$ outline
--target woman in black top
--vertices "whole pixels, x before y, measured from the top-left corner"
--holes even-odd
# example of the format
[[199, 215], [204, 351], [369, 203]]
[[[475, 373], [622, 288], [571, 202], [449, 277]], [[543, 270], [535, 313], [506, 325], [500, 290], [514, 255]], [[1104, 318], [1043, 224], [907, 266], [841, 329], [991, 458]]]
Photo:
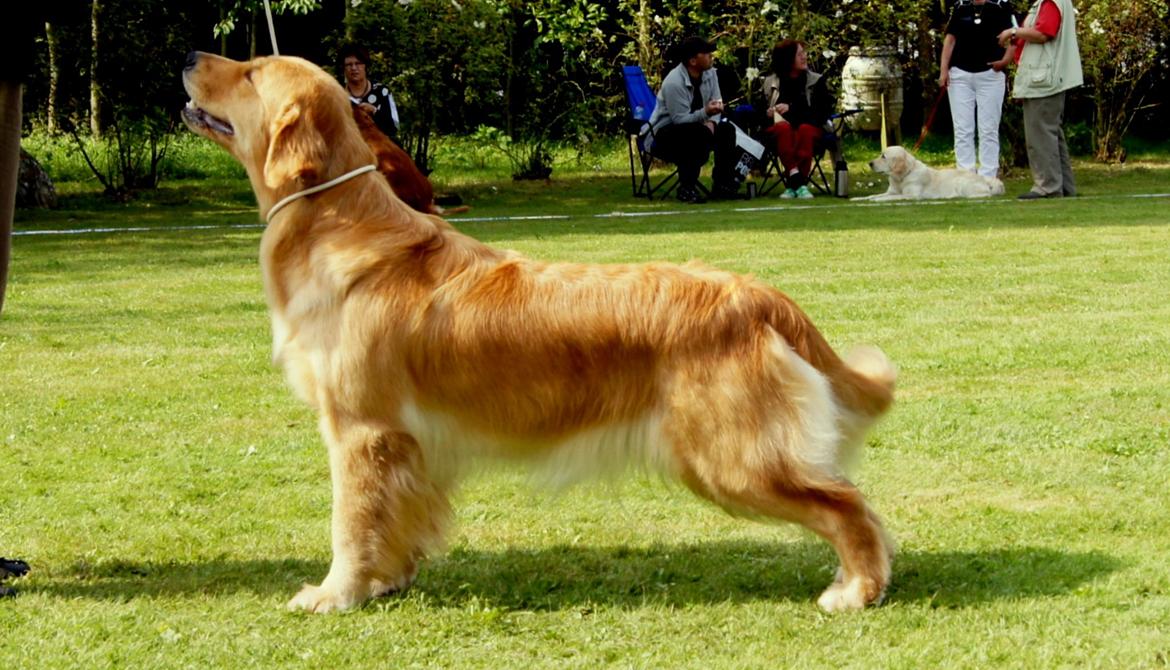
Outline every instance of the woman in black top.
[[996, 38], [1004, 29], [1010, 29], [1012, 16], [1007, 0], [958, 0], [947, 26], [940, 67], [939, 86], [948, 90], [954, 130], [954, 149], [958, 168], [976, 172], [976, 129], [978, 133], [978, 173], [988, 177], [996, 177], [999, 165], [999, 144], [998, 131], [1006, 88], [1006, 76], [1003, 70], [1012, 58], [1014, 47], [1001, 48]]
[[399, 121], [397, 108], [394, 99], [387, 86], [381, 83], [372, 81], [367, 77], [367, 68], [370, 62], [369, 52], [362, 46], [354, 44], [348, 44], [343, 47], [339, 56], [345, 80], [344, 84], [352, 105], [359, 108], [371, 117], [380, 131], [398, 144], [398, 129]]
[[807, 180], [812, 168], [815, 144], [823, 135], [825, 124], [835, 104], [821, 75], [808, 69], [804, 44], [795, 40], [784, 40], [774, 47], [772, 53], [772, 73], [764, 79], [764, 92], [769, 104], [766, 113], [772, 124], [766, 131], [768, 135], [775, 138], [777, 154], [785, 170], [786, 189], [781, 198], [813, 198], [807, 186]]

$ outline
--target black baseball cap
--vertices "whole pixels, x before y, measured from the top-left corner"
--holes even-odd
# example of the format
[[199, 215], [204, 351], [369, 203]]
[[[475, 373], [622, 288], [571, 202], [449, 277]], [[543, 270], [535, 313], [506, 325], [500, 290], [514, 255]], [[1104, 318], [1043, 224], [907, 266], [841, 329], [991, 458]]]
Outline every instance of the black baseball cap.
[[717, 49], [715, 44], [697, 36], [689, 36], [683, 40], [680, 46], [680, 54], [683, 61], [686, 61], [700, 54], [707, 54], [712, 53]]

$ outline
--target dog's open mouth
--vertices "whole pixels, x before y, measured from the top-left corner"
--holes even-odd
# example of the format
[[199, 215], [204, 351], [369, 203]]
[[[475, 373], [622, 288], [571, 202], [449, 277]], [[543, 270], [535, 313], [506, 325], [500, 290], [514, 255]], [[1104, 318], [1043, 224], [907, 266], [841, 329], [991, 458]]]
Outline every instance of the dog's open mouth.
[[184, 119], [193, 126], [203, 128], [225, 135], [234, 135], [234, 130], [231, 124], [208, 113], [204, 110], [194, 105], [193, 101], [189, 101], [182, 112]]

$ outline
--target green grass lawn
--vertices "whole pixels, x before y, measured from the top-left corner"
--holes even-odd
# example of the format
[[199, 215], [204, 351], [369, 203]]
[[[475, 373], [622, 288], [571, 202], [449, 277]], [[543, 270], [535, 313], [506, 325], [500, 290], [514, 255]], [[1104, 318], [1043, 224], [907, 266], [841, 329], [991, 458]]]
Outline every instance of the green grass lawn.
[[[282, 607], [304, 581], [319, 581], [329, 567], [329, 481], [313, 414], [297, 402], [269, 362], [269, 332], [257, 262], [259, 231], [256, 215], [248, 185], [231, 177], [176, 183], [129, 205], [104, 205], [86, 184], [65, 184], [61, 211], [19, 213], [17, 231], [143, 227], [148, 231], [17, 236], [0, 343], [0, 555], [25, 557], [34, 567], [17, 598], [0, 601], [0, 668], [454, 667], [937, 668], [1166, 667], [1170, 660], [1170, 214], [1170, 198], [1132, 195], [1170, 192], [1170, 164], [1153, 162], [1113, 169], [1078, 164], [1082, 198], [1026, 203], [1013, 200], [875, 205], [822, 198], [798, 205], [770, 199], [694, 206], [633, 200], [619, 170], [586, 166], [549, 184], [435, 177], [474, 206], [459, 227], [492, 244], [549, 259], [607, 262], [697, 258], [763, 279], [797, 299], [838, 349], [865, 342], [881, 346], [901, 368], [899, 403], [870, 439], [857, 479], [901, 545], [886, 605], [857, 613], [828, 617], [813, 602], [836, 568], [830, 548], [797, 528], [732, 519], [673, 486], [640, 474], [551, 494], [532, 487], [522, 470], [487, 471], [468, 480], [456, 499], [457, 521], [448, 552], [427, 563], [412, 591], [339, 616], [291, 615]], [[497, 220], [504, 215], [559, 215], [553, 220]], [[1009, 195], [1027, 190], [1024, 174], [1008, 182]]]

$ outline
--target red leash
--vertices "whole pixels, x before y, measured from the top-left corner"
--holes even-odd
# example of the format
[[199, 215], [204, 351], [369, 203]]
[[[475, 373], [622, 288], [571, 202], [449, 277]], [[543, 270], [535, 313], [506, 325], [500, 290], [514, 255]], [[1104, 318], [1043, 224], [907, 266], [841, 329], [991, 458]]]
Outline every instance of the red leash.
[[917, 141], [913, 148], [913, 152], [917, 152], [928, 133], [932, 125], [938, 108], [947, 90], [946, 88], [941, 88], [932, 108], [928, 116], [927, 120]]

